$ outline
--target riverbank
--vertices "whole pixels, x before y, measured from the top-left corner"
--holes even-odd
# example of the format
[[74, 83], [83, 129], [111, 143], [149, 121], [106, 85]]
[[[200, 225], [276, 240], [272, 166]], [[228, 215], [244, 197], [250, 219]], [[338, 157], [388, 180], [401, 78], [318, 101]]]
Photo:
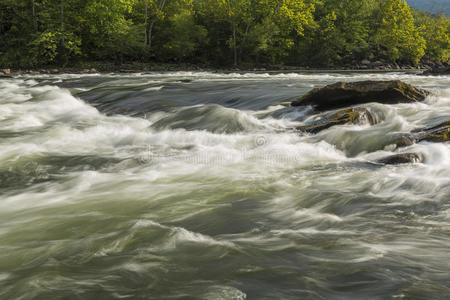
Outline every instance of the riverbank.
[[379, 61], [372, 62], [368, 61], [364, 61], [353, 66], [349, 65], [323, 68], [275, 65], [270, 65], [254, 66], [246, 65], [228, 68], [210, 66], [208, 65], [180, 64], [161, 64], [139, 63], [131, 63], [119, 65], [108, 63], [95, 62], [73, 67], [66, 67], [48, 66], [40, 68], [28, 68], [24, 69], [6, 68], [0, 69], [0, 76], [13, 76], [26, 74], [30, 75], [51, 74], [84, 74], [107, 73], [134, 73], [157, 72], [189, 71], [196, 72], [216, 72], [221, 73], [244, 72], [266, 72], [270, 73], [283, 72], [375, 72], [408, 72], [417, 73], [424, 72], [433, 73], [433, 70], [441, 70], [444, 68], [448, 68], [448, 64], [421, 64], [417, 67], [408, 65], [389, 64], [385, 62]]

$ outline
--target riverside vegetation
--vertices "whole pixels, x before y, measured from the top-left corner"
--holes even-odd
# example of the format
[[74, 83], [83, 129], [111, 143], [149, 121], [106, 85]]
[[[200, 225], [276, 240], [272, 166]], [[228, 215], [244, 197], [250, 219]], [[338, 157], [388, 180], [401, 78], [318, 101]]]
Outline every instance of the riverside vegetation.
[[450, 57], [450, 19], [443, 15], [439, 16], [426, 13], [414, 9], [402, 0], [190, 0], [1, 0], [0, 4], [0, 68], [34, 68], [46, 66], [71, 67], [95, 67], [99, 69], [126, 63], [145, 64], [188, 64], [213, 67], [283, 65], [309, 67], [357, 67], [361, 68], [411, 66], [447, 63]]

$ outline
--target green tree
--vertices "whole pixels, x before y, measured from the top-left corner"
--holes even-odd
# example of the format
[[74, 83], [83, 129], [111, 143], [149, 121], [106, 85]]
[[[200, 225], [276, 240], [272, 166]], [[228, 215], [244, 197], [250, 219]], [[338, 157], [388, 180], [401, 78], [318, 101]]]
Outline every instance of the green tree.
[[314, 67], [340, 66], [357, 62], [367, 58], [373, 59], [386, 58], [394, 62], [416, 64], [423, 55], [437, 62], [449, 61], [450, 55], [450, 30], [449, 19], [413, 10], [414, 16], [404, 0], [0, 0], [0, 65], [12, 67], [34, 67], [46, 65], [73, 65], [81, 61], [113, 61], [118, 64], [129, 61], [151, 62], [200, 62], [223, 66], [265, 63], [307, 65]]
[[[135, 0], [92, 0], [87, 3], [84, 12], [84, 19], [82, 23], [83, 29], [82, 38], [83, 36], [84, 53], [88, 54], [91, 58], [100, 59], [112, 59], [116, 61], [122, 61], [124, 56], [128, 52], [130, 44], [137, 37], [132, 30], [132, 22], [130, 17]], [[132, 36], [133, 40], [129, 41]]]
[[445, 62], [449, 61], [450, 57], [450, 20], [443, 15], [437, 17], [426, 15], [421, 25], [422, 31], [422, 35], [426, 42], [426, 52], [424, 53], [438, 62]]
[[178, 61], [191, 57], [203, 43], [208, 33], [204, 27], [196, 24], [191, 10], [187, 8], [179, 11], [168, 18], [169, 25], [166, 26], [162, 34], [166, 40], [161, 48], [161, 56], [163, 56], [167, 59]]
[[389, 0], [383, 5], [381, 13], [382, 17], [382, 23], [376, 35], [376, 42], [380, 49], [382, 54], [395, 63], [397, 61], [417, 64], [421, 58], [425, 53], [426, 43], [415, 24], [410, 8], [404, 0]]
[[265, 16], [260, 24], [260, 32], [265, 32], [265, 34], [261, 34], [260, 43], [257, 49], [270, 58], [271, 63], [275, 63], [287, 57], [294, 44], [297, 37], [304, 35], [305, 27], [313, 22], [313, 13], [315, 9], [314, 5], [305, 1], [287, 0], [272, 0], [263, 3], [262, 11]]

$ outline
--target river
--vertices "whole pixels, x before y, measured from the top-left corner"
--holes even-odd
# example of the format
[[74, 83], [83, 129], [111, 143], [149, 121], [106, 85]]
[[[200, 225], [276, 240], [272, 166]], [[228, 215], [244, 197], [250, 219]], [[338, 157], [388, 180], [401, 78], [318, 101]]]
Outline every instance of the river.
[[[173, 73], [18, 76], [0, 79], [0, 299], [442, 299], [450, 297], [450, 144], [420, 143], [398, 150], [386, 142], [389, 136], [450, 118], [450, 76], [429, 77], [400, 73], [326, 73], [230, 74], [199, 72], [177, 72]], [[336, 81], [400, 79], [433, 92], [423, 103], [390, 105], [372, 103], [365, 105], [378, 112], [381, 122], [373, 126], [335, 126], [316, 135], [303, 134], [291, 129], [302, 124], [311, 114], [311, 107], [289, 107], [289, 102], [313, 89]], [[374, 163], [377, 159], [403, 151], [420, 152], [426, 157], [423, 163], [387, 166]]]

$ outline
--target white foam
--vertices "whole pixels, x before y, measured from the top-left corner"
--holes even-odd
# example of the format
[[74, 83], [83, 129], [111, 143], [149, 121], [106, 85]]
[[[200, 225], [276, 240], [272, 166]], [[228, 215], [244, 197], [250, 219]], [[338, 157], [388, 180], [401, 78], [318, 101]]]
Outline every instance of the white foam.
[[163, 86], [159, 86], [155, 87], [152, 87], [144, 89], [143, 91], [159, 91], [163, 89], [165, 87]]

